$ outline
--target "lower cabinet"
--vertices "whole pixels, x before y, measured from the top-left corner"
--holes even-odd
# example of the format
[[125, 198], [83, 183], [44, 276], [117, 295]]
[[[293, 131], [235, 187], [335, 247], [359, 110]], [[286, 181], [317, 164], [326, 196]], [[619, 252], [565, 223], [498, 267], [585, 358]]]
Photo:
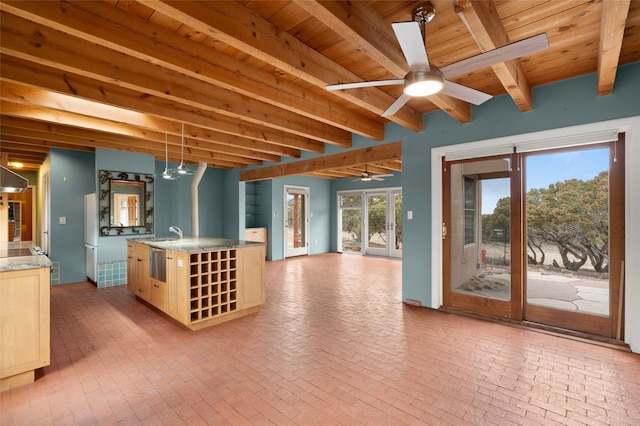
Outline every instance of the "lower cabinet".
[[146, 249], [147, 257], [145, 273], [146, 280], [131, 272], [135, 284], [129, 286], [129, 290], [152, 305], [193, 330], [202, 328], [255, 312], [265, 300], [265, 246], [261, 245], [245, 247], [195, 252], [166, 251], [166, 265], [167, 277], [165, 283], [149, 277], [148, 258], [149, 246], [133, 242], [131, 261], [134, 269], [139, 266], [138, 262], [139, 254], [135, 246], [142, 246]]
[[0, 277], [0, 392], [25, 384], [34, 382], [35, 376], [34, 370], [50, 364], [50, 270], [49, 267], [1, 272]]
[[167, 288], [168, 287], [167, 283], [156, 280], [152, 278], [150, 279], [149, 294], [149, 302], [154, 306], [163, 311], [167, 312], [167, 299], [168, 295]]
[[265, 283], [264, 270], [265, 246], [255, 246], [253, 247], [245, 248], [241, 250], [240, 271], [240, 280], [243, 284], [242, 289], [241, 307], [246, 308], [260, 305], [265, 302]]
[[150, 261], [149, 250], [149, 246], [139, 243], [127, 242], [127, 285], [129, 290], [144, 300], [150, 301], [150, 290], [149, 265]]

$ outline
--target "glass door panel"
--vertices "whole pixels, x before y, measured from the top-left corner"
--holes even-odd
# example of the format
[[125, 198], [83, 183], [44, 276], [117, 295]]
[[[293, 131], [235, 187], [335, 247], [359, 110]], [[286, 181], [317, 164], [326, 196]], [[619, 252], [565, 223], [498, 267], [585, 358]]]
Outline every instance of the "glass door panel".
[[369, 193], [367, 196], [367, 229], [366, 254], [374, 255], [387, 256], [389, 252], [388, 239], [389, 223], [387, 217], [387, 202], [388, 198], [387, 193]]
[[304, 255], [308, 255], [308, 226], [308, 189], [302, 188], [285, 187], [285, 209], [286, 213], [285, 224], [285, 257]]
[[393, 239], [390, 249], [390, 257], [402, 257], [402, 192], [392, 192], [393, 204], [389, 207], [393, 209], [391, 215], [393, 219], [391, 222], [391, 227], [394, 232], [391, 235]]
[[623, 335], [621, 285], [624, 256], [624, 140], [622, 135], [617, 142], [594, 145], [456, 162], [444, 162], [443, 169], [443, 295], [444, 306], [474, 312], [620, 339]]
[[611, 246], [611, 221], [610, 212], [615, 214], [613, 207], [622, 201], [611, 195], [612, 175], [609, 164], [614, 165], [609, 147], [601, 145], [597, 147], [530, 154], [525, 157], [526, 227], [527, 255], [525, 319], [536, 322], [607, 336], [612, 336], [612, 309], [618, 306], [617, 300], [612, 300], [612, 280], [619, 268], [619, 257]]
[[446, 261], [444, 299], [445, 305], [460, 309], [486, 313], [512, 318], [512, 311], [510, 301], [518, 297], [511, 284], [511, 196], [510, 157], [504, 157], [454, 163], [447, 163], [445, 167], [445, 190], [447, 202], [443, 232], [446, 228], [446, 236], [443, 242]]
[[347, 195], [339, 195], [339, 207], [340, 251], [346, 253], [362, 253], [362, 194], [349, 194]]

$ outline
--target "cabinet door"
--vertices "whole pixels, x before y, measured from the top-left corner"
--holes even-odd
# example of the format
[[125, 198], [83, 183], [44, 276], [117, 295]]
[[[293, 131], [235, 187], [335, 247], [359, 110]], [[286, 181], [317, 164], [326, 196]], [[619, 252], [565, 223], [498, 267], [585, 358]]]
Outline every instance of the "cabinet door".
[[136, 272], [137, 264], [135, 256], [135, 252], [133, 243], [128, 242], [127, 245], [127, 286], [128, 290], [135, 293], [136, 291], [136, 279], [137, 277]]
[[150, 303], [162, 311], [166, 311], [167, 299], [167, 284], [157, 280], [151, 278], [150, 283]]
[[136, 264], [135, 271], [135, 278], [136, 286], [135, 291], [136, 295], [148, 301], [150, 298], [150, 291], [149, 282], [150, 278], [149, 261], [149, 247], [142, 244], [135, 244], [135, 260]]
[[49, 365], [50, 361], [50, 272], [49, 268], [32, 269], [4, 272], [0, 273], [0, 330], [0, 378], [5, 378]]
[[238, 250], [240, 258], [241, 273], [239, 285], [242, 287], [242, 309], [249, 308], [264, 303], [265, 299], [265, 281], [264, 270], [265, 246], [256, 246]]

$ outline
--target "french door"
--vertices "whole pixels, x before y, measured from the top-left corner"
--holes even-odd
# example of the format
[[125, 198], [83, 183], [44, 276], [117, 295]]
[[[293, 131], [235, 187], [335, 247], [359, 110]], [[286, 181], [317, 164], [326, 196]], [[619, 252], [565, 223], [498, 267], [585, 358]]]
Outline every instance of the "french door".
[[309, 223], [309, 188], [302, 187], [284, 186], [285, 213], [284, 224], [285, 257], [308, 255], [308, 251], [309, 231], [308, 227]]
[[444, 278], [443, 301], [447, 307], [516, 320], [520, 320], [620, 339], [622, 334], [622, 302], [620, 285], [624, 254], [624, 139], [615, 142], [578, 147], [447, 162], [443, 163], [443, 228]]
[[381, 189], [366, 191], [346, 191], [338, 194], [338, 227], [339, 251], [390, 257], [402, 257], [402, 189]]

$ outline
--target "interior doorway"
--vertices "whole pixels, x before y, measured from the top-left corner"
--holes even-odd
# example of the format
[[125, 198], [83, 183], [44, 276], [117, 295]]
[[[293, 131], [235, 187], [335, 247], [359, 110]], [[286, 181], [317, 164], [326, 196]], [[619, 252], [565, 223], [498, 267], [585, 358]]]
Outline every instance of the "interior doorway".
[[284, 186], [284, 191], [285, 210], [284, 225], [285, 258], [294, 256], [309, 255], [309, 203], [310, 189], [307, 187]]
[[443, 303], [445, 307], [516, 320], [520, 320], [620, 339], [622, 335], [622, 302], [620, 285], [624, 254], [624, 139], [621, 134], [620, 140], [608, 143], [456, 161], [443, 161]]

